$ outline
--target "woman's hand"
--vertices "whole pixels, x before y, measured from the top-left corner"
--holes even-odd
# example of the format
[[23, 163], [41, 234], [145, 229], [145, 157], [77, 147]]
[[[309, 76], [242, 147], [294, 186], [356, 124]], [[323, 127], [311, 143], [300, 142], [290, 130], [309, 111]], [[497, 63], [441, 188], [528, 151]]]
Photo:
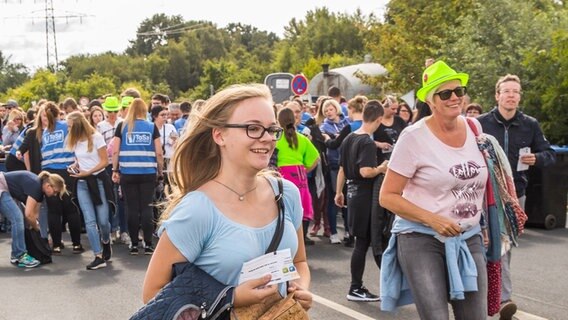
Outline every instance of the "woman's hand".
[[442, 236], [447, 237], [453, 237], [459, 235], [461, 232], [461, 227], [457, 223], [452, 220], [442, 216], [434, 214], [432, 214], [428, 223], [429, 226]]
[[343, 208], [344, 206], [344, 196], [342, 192], [338, 193], [336, 193], [334, 200], [335, 204], [340, 208]]
[[70, 174], [71, 177], [78, 178], [86, 177], [91, 175], [91, 172], [87, 171], [81, 171], [77, 174]]
[[263, 302], [263, 300], [277, 292], [278, 286], [274, 285], [267, 286], [271, 279], [271, 275], [267, 275], [261, 278], [247, 281], [236, 287], [234, 294], [234, 307], [243, 307]]
[[121, 183], [120, 182], [120, 174], [116, 171], [112, 173], [112, 181], [117, 184]]
[[288, 293], [294, 293], [294, 299], [300, 303], [300, 304], [306, 311], [310, 309], [312, 305], [313, 299], [312, 293], [308, 291], [303, 288], [297, 283], [295, 281], [291, 281], [289, 284], [288, 289]]

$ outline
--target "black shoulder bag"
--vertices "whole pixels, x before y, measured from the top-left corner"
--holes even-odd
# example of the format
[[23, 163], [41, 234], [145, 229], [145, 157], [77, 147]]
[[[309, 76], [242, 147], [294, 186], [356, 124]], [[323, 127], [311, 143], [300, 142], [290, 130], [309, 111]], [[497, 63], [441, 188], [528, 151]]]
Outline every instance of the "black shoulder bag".
[[[233, 293], [235, 288], [221, 283], [201, 269], [190, 262], [172, 264], [172, 279], [155, 297], [132, 316], [130, 320], [152, 319], [173, 320], [192, 320], [196, 319], [219, 320], [229, 319], [231, 309], [233, 305]], [[268, 253], [276, 250], [282, 238], [285, 220], [283, 194], [283, 184], [281, 178], [277, 178], [279, 193], [275, 197], [279, 210], [277, 221], [276, 231], [266, 252]]]

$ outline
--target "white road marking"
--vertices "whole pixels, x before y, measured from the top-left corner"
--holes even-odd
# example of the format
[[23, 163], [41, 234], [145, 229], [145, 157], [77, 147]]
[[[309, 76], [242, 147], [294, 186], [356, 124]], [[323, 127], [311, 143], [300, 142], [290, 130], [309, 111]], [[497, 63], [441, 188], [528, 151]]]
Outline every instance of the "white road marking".
[[514, 316], [516, 318], [520, 320], [547, 320], [549, 319], [541, 317], [531, 314], [518, 310]]
[[312, 293], [313, 299], [316, 302], [325, 306], [341, 313], [355, 319], [360, 320], [375, 320], [375, 319], [351, 309], [339, 304], [332, 301], [319, 296]]
[[[323, 305], [327, 307], [350, 317], [354, 319], [361, 320], [375, 320], [375, 319], [344, 306], [319, 296], [312, 293], [313, 301]], [[514, 317], [520, 320], [547, 320], [549, 319], [532, 314], [518, 310]]]

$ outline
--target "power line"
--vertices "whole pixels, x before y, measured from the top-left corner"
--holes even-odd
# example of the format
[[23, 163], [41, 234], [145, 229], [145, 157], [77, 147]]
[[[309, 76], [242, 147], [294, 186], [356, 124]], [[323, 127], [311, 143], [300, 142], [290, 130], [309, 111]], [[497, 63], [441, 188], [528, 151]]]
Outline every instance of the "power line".
[[[84, 18], [94, 16], [81, 13], [69, 12], [63, 15], [56, 15], [53, 4], [53, 0], [44, 0], [45, 4], [44, 10], [36, 10], [31, 12], [32, 16], [21, 16], [5, 17], [2, 19], [15, 19], [32, 20], [32, 24], [36, 20], [45, 20], [46, 63], [46, 67], [55, 72], [58, 70], [59, 65], [56, 30], [55, 25], [55, 20], [65, 19], [68, 24], [70, 19], [79, 19], [81, 24]], [[8, 0], [3, 0], [4, 4], [8, 4]], [[23, 0], [18, 0], [21, 5]], [[38, 16], [40, 12], [43, 16]], [[34, 3], [38, 1], [34, 0]]]

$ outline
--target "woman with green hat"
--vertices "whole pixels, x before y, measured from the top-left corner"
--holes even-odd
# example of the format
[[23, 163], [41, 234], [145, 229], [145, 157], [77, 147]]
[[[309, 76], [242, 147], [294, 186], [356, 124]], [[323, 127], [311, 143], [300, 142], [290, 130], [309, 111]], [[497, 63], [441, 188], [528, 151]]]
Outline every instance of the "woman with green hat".
[[[481, 235], [480, 221], [488, 173], [484, 159], [479, 151], [474, 133], [461, 113], [463, 100], [467, 90], [468, 75], [456, 72], [441, 60], [426, 68], [423, 74], [423, 86], [417, 93], [418, 99], [427, 103], [432, 111], [432, 115], [424, 118], [402, 132], [392, 154], [380, 195], [380, 204], [397, 215], [393, 227], [389, 247], [384, 254], [381, 269], [381, 297], [383, 310], [392, 311], [398, 306], [414, 301], [421, 319], [449, 319], [448, 296], [456, 319], [487, 319], [487, 278], [484, 248]], [[476, 120], [472, 120], [480, 133], [482, 129]], [[402, 285], [405, 278], [408, 286]]]

